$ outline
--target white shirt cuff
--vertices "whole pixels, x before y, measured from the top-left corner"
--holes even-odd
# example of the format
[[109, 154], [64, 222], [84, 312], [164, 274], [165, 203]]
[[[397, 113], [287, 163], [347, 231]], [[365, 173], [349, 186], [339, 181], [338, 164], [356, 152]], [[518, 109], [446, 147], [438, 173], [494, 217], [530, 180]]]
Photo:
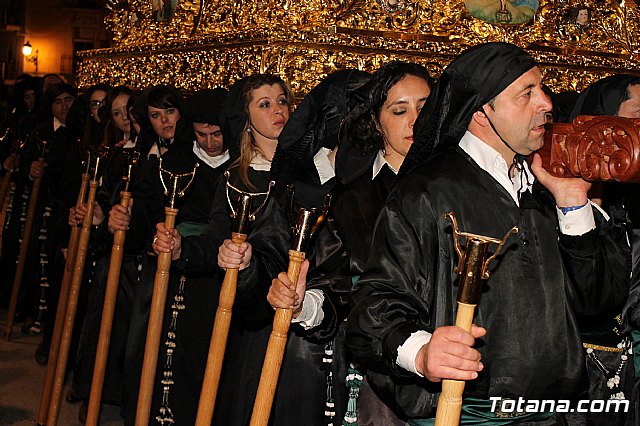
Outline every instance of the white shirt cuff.
[[293, 318], [291, 322], [300, 324], [305, 330], [310, 329], [319, 325], [324, 318], [324, 314], [322, 307], [324, 300], [324, 294], [322, 290], [316, 289], [306, 290], [301, 312], [297, 318]]
[[589, 201], [585, 206], [579, 209], [567, 212], [565, 216], [556, 205], [556, 209], [559, 222], [560, 233], [571, 236], [577, 236], [582, 235], [596, 228], [596, 226], [593, 211], [591, 207], [591, 202]]
[[323, 184], [335, 176], [335, 170], [328, 157], [331, 152], [332, 151], [327, 148], [322, 147], [316, 154], [313, 159], [315, 165], [318, 173], [321, 184]]
[[424, 376], [418, 372], [415, 363], [417, 355], [421, 348], [430, 341], [432, 334], [424, 330], [420, 330], [411, 334], [411, 335], [397, 350], [398, 354], [396, 362], [399, 366], [422, 377]]

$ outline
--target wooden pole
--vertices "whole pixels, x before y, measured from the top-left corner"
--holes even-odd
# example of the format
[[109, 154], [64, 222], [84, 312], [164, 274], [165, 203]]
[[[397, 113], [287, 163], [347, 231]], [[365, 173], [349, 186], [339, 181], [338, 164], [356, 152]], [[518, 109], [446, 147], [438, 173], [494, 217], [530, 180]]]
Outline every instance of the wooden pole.
[[[7, 195], [9, 191], [9, 189], [11, 182], [11, 178], [13, 171], [14, 170], [6, 170], [4, 177], [3, 175], [2, 181], [0, 185], [0, 206], [5, 204], [4, 203]], [[2, 223], [0, 223], [1, 227]]]
[[[72, 226], [71, 232], [67, 248], [67, 252], [58, 305], [55, 320], [44, 383], [42, 389], [40, 403], [37, 418], [37, 425], [42, 426], [45, 424], [50, 402], [58, 356], [69, 295], [71, 279], [80, 233], [80, 228], [77, 226]], [[84, 201], [87, 194], [89, 179], [89, 173], [83, 173], [81, 186], [76, 204], [77, 209]]]
[[[13, 284], [12, 291], [6, 324], [5, 333], [6, 340], [10, 342], [16, 313], [18, 300], [24, 272], [31, 234], [38, 203], [42, 177], [39, 176], [34, 178], [32, 188], [25, 225], [22, 236], [22, 240]], [[45, 161], [42, 156], [38, 161]]]
[[[277, 308], [273, 323], [273, 329], [268, 344], [256, 397], [251, 418], [250, 426], [265, 426], [268, 424], [281, 366], [284, 354], [290, 325], [293, 313], [292, 309], [287, 309]], [[287, 275], [292, 282], [297, 284], [301, 266], [305, 258], [305, 253], [294, 250], [289, 250], [289, 263]]]
[[78, 243], [77, 250], [70, 287], [68, 300], [61, 337], [59, 353], [55, 370], [54, 380], [46, 424], [49, 426], [56, 426], [59, 414], [63, 386], [73, 330], [78, 301], [79, 293], [83, 275], [88, 245], [93, 218], [95, 197], [98, 185], [98, 181], [94, 179], [89, 182], [89, 193], [87, 201], [87, 212], [83, 221]]
[[[8, 193], [2, 201], [0, 201], [0, 241], [2, 240], [3, 230], [4, 232], [4, 226], [9, 205], [11, 201], [11, 193], [9, 189]], [[2, 255], [2, 249], [0, 246], [0, 258]]]
[[[442, 391], [439, 397], [436, 415], [435, 426], [459, 426], [462, 404], [462, 396], [466, 381], [446, 379], [442, 381]], [[458, 302], [458, 307], [455, 325], [463, 329], [470, 333], [476, 305]]]
[[[172, 252], [166, 253], [162, 252], [158, 256], [157, 269], [154, 281], [154, 286], [145, 346], [145, 351], [139, 390], [135, 426], [147, 426], [149, 422], [158, 355], [161, 337], [164, 313], [169, 281]], [[165, 207], [165, 227], [173, 230], [178, 209]]]
[[[232, 309], [234, 302], [236, 291], [238, 272], [238, 268], [227, 268], [222, 286], [215, 318], [203, 383], [199, 401], [196, 423], [197, 426], [210, 426], [214, 410], [219, 382], [232, 315]], [[232, 242], [238, 246], [245, 242], [247, 238], [247, 234], [232, 233]]]
[[[123, 248], [125, 240], [126, 231], [122, 230], [117, 230], [114, 234], [114, 242], [112, 248], [104, 302], [101, 324], [90, 394], [87, 416], [86, 425], [97, 425], [99, 418], [104, 380], [115, 308], [116, 304], [118, 287], [123, 255]], [[131, 192], [121, 192], [121, 200], [120, 205], [126, 209], [128, 208], [131, 197]]]

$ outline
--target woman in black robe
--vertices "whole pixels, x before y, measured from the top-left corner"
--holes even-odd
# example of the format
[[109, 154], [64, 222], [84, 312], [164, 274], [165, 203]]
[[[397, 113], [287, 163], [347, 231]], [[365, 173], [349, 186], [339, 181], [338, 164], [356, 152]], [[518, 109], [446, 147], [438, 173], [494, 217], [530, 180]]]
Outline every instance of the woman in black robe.
[[[324, 245], [324, 252], [333, 251], [316, 267], [325, 272], [315, 280], [311, 277], [307, 287], [322, 290], [324, 297], [321, 321], [306, 332], [315, 337], [342, 335], [344, 331], [342, 326], [348, 312], [348, 297], [352, 284], [362, 272], [367, 260], [374, 226], [378, 213], [385, 201], [403, 159], [410, 146], [413, 123], [428, 95], [432, 81], [426, 69], [414, 64], [395, 61], [381, 67], [372, 77], [371, 81], [358, 91], [359, 102], [353, 107], [342, 126], [342, 138], [336, 161], [336, 174], [343, 184], [334, 196], [331, 215], [334, 226], [327, 226], [322, 229], [318, 238]], [[405, 424], [371, 393], [366, 383], [364, 388], [359, 390], [357, 423], [363, 425], [385, 422], [384, 424]], [[267, 300], [274, 306], [285, 307], [291, 305], [293, 293], [282, 281], [274, 280]], [[348, 423], [356, 423], [356, 414], [352, 408], [344, 420]], [[304, 288], [298, 288], [299, 300], [305, 301]], [[359, 374], [353, 370], [349, 374]]]
[[[250, 418], [273, 320], [273, 310], [266, 300], [270, 280], [288, 266], [289, 229], [286, 184], [294, 184], [296, 201], [308, 208], [322, 205], [328, 192], [335, 191], [337, 182], [333, 165], [340, 125], [347, 111], [347, 99], [354, 90], [368, 80], [369, 74], [353, 70], [343, 70], [330, 75], [308, 94], [295, 112], [281, 135], [270, 175], [276, 182], [274, 193], [262, 216], [256, 220], [256, 228], [247, 241], [252, 246], [252, 254], [241, 259], [234, 257], [227, 240], [220, 250], [219, 265], [225, 267], [250, 265], [239, 273], [235, 310], [240, 313], [243, 323], [243, 346], [232, 363], [224, 366], [223, 379], [236, 382], [231, 394], [219, 399], [219, 403], [232, 404], [234, 414], [227, 413], [223, 419], [218, 411], [216, 419], [225, 424], [244, 425]], [[305, 425], [336, 424], [346, 409], [346, 390], [343, 380], [346, 374], [343, 346], [334, 341], [334, 335], [328, 335], [318, 339], [308, 335], [304, 327], [293, 325], [288, 341], [271, 414], [271, 425], [291, 425], [304, 417]], [[335, 264], [331, 248], [318, 239], [306, 250], [306, 256], [312, 261], [309, 269], [310, 281], [316, 283]], [[332, 220], [328, 219], [323, 227], [332, 227]], [[236, 373], [242, 371], [241, 377]]]
[[[179, 383], [174, 379], [175, 388], [169, 396], [169, 404], [179, 424], [194, 424], [214, 318], [218, 300], [219, 290], [224, 274], [217, 266], [217, 252], [224, 239], [230, 237], [232, 222], [227, 204], [226, 181], [220, 180], [215, 190], [207, 227], [201, 235], [188, 235], [179, 226], [174, 230], [168, 230], [159, 225], [153, 247], [157, 252], [173, 250], [174, 269], [189, 277], [208, 277], [200, 288], [185, 289], [185, 308], [182, 312], [190, 311], [187, 318], [178, 325], [182, 349], [176, 348], [176, 355], [183, 358], [174, 361], [185, 363], [185, 367], [190, 368], [188, 383]], [[269, 172], [278, 137], [289, 117], [289, 111], [292, 95], [288, 86], [278, 76], [258, 74], [241, 80], [233, 86], [221, 109], [220, 125], [233, 162], [229, 169], [231, 175], [229, 181], [235, 187], [248, 192], [267, 192], [270, 179]], [[234, 348], [240, 340], [240, 330], [233, 324], [227, 346], [228, 362], [234, 362]], [[229, 395], [226, 389], [234, 385], [233, 381], [225, 384], [223, 377], [218, 395]], [[233, 414], [233, 408], [219, 401], [220, 414]], [[254, 202], [254, 207], [259, 206], [265, 197], [258, 197]], [[228, 424], [216, 420], [214, 424]]]

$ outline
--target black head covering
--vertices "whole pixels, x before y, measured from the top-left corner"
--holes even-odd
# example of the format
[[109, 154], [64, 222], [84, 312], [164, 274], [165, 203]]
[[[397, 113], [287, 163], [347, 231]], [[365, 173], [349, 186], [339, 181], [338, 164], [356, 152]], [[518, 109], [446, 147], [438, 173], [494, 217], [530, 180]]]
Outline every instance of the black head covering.
[[414, 125], [414, 141], [402, 165], [399, 176], [403, 176], [417, 166], [430, 158], [435, 149], [458, 144], [467, 129], [473, 114], [481, 110], [483, 106], [498, 95], [522, 75], [536, 66], [534, 59], [522, 49], [512, 44], [495, 42], [478, 45], [468, 49], [450, 63], [432, 89], [429, 97]]
[[217, 88], [213, 89], [206, 89], [196, 92], [186, 100], [184, 115], [186, 120], [192, 123], [204, 123], [212, 125], [220, 125], [220, 110], [226, 97], [229, 92], [223, 88]]
[[568, 122], [569, 118], [568, 118], [579, 96], [579, 93], [572, 91], [567, 91], [554, 94], [551, 96], [553, 107], [553, 121], [563, 123]]
[[89, 118], [89, 94], [84, 94], [77, 97], [67, 113], [66, 124], [69, 134], [69, 136], [72, 141], [76, 141], [81, 139], [83, 132]]
[[613, 116], [617, 115], [620, 104], [625, 100], [626, 96], [627, 86], [635, 84], [640, 84], [640, 77], [628, 74], [620, 74], [604, 78], [594, 83], [584, 90], [577, 99], [574, 106], [569, 115], [569, 123], [579, 115], [604, 115]]
[[234, 83], [225, 99], [219, 112], [219, 120], [221, 129], [232, 160], [237, 159], [240, 155], [242, 134], [249, 118], [246, 110], [246, 106], [243, 97], [244, 88], [250, 77], [246, 77]]
[[362, 71], [351, 69], [336, 71], [328, 76], [306, 95], [302, 102], [289, 119], [282, 131], [279, 138], [271, 169], [271, 178], [278, 183], [284, 175], [291, 174], [298, 175], [307, 171], [314, 172], [315, 180], [319, 183], [313, 162], [314, 155], [323, 147], [332, 149], [337, 146], [341, 123], [348, 111], [347, 102], [351, 93], [371, 78], [370, 74]]
[[37, 78], [31, 76], [27, 76], [14, 84], [14, 105], [17, 109], [19, 113], [23, 113], [27, 111], [26, 105], [24, 101], [24, 95], [27, 91], [32, 90], [35, 92], [37, 99], [38, 86], [38, 82]]

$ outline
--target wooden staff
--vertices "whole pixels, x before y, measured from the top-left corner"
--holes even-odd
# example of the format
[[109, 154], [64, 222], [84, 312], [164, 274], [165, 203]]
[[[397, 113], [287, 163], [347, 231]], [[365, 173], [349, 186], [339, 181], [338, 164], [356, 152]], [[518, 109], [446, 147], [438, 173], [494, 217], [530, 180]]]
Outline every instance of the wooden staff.
[[[214, 410], [221, 371], [225, 353], [227, 339], [232, 316], [232, 312], [236, 291], [238, 272], [238, 268], [227, 268], [222, 285], [212, 333], [203, 383], [200, 396], [196, 421], [196, 426], [210, 426]], [[232, 236], [232, 242], [238, 246], [245, 242], [247, 238], [245, 229], [249, 221], [253, 221], [256, 215], [265, 205], [271, 189], [275, 182], [270, 182], [268, 191], [264, 193], [246, 193], [230, 185], [229, 180], [230, 175], [228, 170], [225, 174], [227, 181], [227, 197], [234, 221]], [[250, 212], [253, 197], [265, 195], [263, 203], [254, 213]], [[237, 205], [237, 210], [232, 207], [228, 193], [230, 188], [239, 193]]]
[[[14, 169], [10, 169], [5, 171], [5, 175], [4, 175], [0, 184], [0, 206], [4, 206], [7, 195], [8, 194], [11, 182], [11, 177]], [[3, 226], [4, 221], [0, 222], [0, 226]]]
[[[43, 385], [37, 419], [37, 425], [41, 426], [45, 424], [50, 402], [58, 356], [69, 295], [71, 279], [80, 232], [79, 226], [72, 226], [67, 251], [63, 276], [61, 283], [61, 287], [49, 354], [45, 378]], [[90, 178], [88, 168], [82, 175], [82, 181], [76, 205], [77, 209], [84, 201], [87, 194]]]
[[[277, 308], [275, 314], [272, 332], [269, 339], [251, 419], [250, 426], [264, 426], [268, 424], [281, 366], [286, 346], [289, 329], [293, 313], [292, 309]], [[289, 252], [289, 264], [287, 274], [292, 283], [297, 284], [301, 266], [305, 258], [306, 247], [310, 238], [325, 219], [332, 195], [328, 194], [323, 209], [316, 209], [308, 210], [304, 208], [299, 208], [293, 231], [292, 246]], [[290, 187], [291, 203], [293, 203], [292, 188]]]
[[94, 211], [94, 203], [98, 185], [98, 173], [101, 157], [96, 157], [94, 173], [89, 184], [89, 193], [87, 199], [87, 212], [84, 218], [79, 235], [68, 299], [61, 335], [59, 349], [48, 412], [46, 425], [51, 426], [57, 425], [68, 358], [80, 289], [82, 281]]
[[[7, 341], [11, 340], [12, 331], [16, 313], [18, 300], [24, 272], [31, 234], [39, 200], [39, 196], [42, 179], [42, 176], [38, 176], [33, 179], [32, 191], [30, 197], [25, 225], [24, 227], [17, 265], [13, 285], [5, 331], [5, 336]], [[38, 161], [44, 162], [44, 154], [46, 147], [46, 141], [42, 141], [43, 146], [42, 150], [42, 154]]]
[[[115, 308], [123, 254], [126, 231], [122, 230], [115, 230], [109, 268], [100, 330], [92, 381], [87, 416], [85, 425], [98, 425], [104, 380]], [[122, 191], [120, 205], [128, 210], [131, 197], [129, 186], [131, 179], [132, 168], [136, 165], [139, 158], [139, 152], [134, 150], [128, 158], [127, 174], [123, 178], [125, 185], [124, 191]]]
[[[13, 168], [11, 169], [5, 170], [5, 174], [0, 185], [0, 209], [5, 203], [5, 199], [9, 190], [11, 180], [11, 176], [14, 170]], [[11, 133], [10, 129], [6, 129], [5, 133], [0, 139], [0, 143], [4, 142], [4, 139]], [[19, 161], [17, 157], [14, 161], [15, 164]], [[0, 226], [3, 226], [4, 221], [0, 221]]]
[[[158, 258], [148, 325], [144, 357], [137, 404], [135, 426], [147, 426], [149, 422], [154, 383], [155, 379], [160, 341], [161, 337], [165, 306], [169, 280], [172, 251], [167, 253], [159, 253]], [[173, 229], [178, 211], [174, 206], [176, 196], [181, 197], [193, 181], [198, 164], [196, 164], [192, 173], [182, 174], [174, 174], [162, 168], [162, 159], [160, 159], [160, 178], [165, 190], [165, 194], [170, 196], [170, 207], [165, 207], [165, 225], [167, 229]], [[183, 190], [178, 191], [178, 179], [188, 176], [192, 177]], [[163, 172], [171, 177], [171, 187], [170, 192], [164, 183]]]
[[[488, 265], [500, 252], [505, 243], [511, 235], [518, 233], [518, 227], [511, 228], [505, 235], [502, 240], [459, 231], [455, 215], [451, 211], [444, 216], [453, 223], [454, 243], [459, 260], [454, 272], [460, 275], [458, 298], [458, 306], [455, 325], [470, 333], [476, 305], [479, 301], [483, 281], [488, 279], [490, 275]], [[446, 379], [442, 381], [442, 390], [438, 402], [435, 422], [435, 426], [459, 426], [462, 404], [462, 396], [466, 381]], [[491, 243], [498, 245], [494, 254], [487, 259], [487, 249]], [[467, 239], [464, 253], [458, 242], [461, 236]]]

